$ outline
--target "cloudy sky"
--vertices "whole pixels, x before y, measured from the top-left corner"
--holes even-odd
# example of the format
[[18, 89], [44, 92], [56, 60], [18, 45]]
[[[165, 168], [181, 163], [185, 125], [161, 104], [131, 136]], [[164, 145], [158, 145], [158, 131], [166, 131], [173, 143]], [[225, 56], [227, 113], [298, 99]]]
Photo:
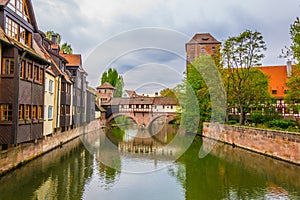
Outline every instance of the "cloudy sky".
[[181, 81], [185, 70], [184, 51], [184, 44], [196, 33], [210, 33], [220, 41], [224, 41], [231, 36], [236, 36], [247, 29], [261, 32], [267, 45], [266, 57], [262, 61], [262, 65], [283, 65], [286, 61], [278, 58], [283, 47], [290, 44], [289, 26], [300, 14], [300, 0], [254, 0], [250, 1], [238, 0], [213, 0], [207, 1], [197, 0], [98, 0], [33, 0], [35, 12], [39, 28], [44, 31], [53, 30], [60, 33], [65, 41], [71, 44], [75, 53], [79, 53], [83, 55], [84, 66], [89, 75], [90, 86], [97, 86], [102, 72], [109, 67], [117, 68], [123, 75], [128, 89], [139, 89], [143, 88], [143, 92], [150, 92], [163, 87], [172, 87]]

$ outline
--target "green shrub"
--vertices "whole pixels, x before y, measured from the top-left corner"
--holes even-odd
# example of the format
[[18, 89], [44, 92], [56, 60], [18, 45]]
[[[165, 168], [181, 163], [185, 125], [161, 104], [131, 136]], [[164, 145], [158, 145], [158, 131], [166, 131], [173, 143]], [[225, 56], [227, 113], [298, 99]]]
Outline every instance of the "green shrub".
[[251, 113], [249, 119], [250, 119], [252, 123], [259, 124], [263, 123], [264, 121], [264, 117], [261, 111], [255, 111]]
[[275, 119], [268, 122], [269, 127], [278, 127], [284, 129], [289, 129], [287, 128], [292, 127], [297, 126], [297, 122], [289, 120], [277, 119]]

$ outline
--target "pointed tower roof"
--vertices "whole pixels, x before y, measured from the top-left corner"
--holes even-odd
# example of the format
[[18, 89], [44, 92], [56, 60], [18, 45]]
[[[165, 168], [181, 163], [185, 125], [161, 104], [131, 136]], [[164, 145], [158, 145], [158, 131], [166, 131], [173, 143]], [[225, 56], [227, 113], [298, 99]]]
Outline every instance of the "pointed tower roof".
[[221, 42], [220, 42], [213, 37], [210, 33], [198, 33], [193, 36], [193, 38], [186, 44], [221, 44]]
[[106, 82], [105, 83], [97, 87], [97, 89], [115, 89], [110, 83]]

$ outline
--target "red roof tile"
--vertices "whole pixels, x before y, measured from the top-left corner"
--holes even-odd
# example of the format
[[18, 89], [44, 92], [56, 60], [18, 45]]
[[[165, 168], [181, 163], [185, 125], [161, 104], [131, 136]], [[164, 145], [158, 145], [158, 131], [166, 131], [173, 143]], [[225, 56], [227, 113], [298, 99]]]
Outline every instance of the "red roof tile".
[[[254, 67], [257, 69], [261, 71], [269, 77], [269, 91], [272, 96], [275, 97], [279, 99], [283, 99], [285, 95], [285, 90], [288, 90], [288, 88], [286, 85], [286, 84], [289, 79], [287, 75], [287, 68], [284, 64], [284, 66], [266, 66]], [[277, 93], [276, 94], [272, 94], [272, 90], [276, 90]]]
[[82, 64], [81, 55], [79, 54], [70, 54], [60, 53], [60, 56], [64, 57], [68, 62], [66, 65], [67, 66], [81, 66]]
[[97, 87], [97, 89], [114, 89], [114, 88], [110, 83], [106, 82], [105, 83]]

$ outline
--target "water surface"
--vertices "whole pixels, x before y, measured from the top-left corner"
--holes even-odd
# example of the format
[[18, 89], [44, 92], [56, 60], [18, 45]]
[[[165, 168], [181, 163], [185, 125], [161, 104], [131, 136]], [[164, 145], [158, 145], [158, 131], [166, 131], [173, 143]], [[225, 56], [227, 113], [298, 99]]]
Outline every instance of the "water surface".
[[[161, 199], [179, 200], [218, 199], [300, 199], [300, 167], [243, 150], [219, 143], [215, 144], [208, 139], [186, 135], [181, 131], [171, 125], [151, 132], [133, 127], [121, 129], [116, 128], [99, 130], [85, 135], [55, 150], [0, 178], [0, 199], [68, 199], [72, 200], [81, 199], [127, 199], [131, 200], [140, 199], [146, 200]], [[213, 151], [201, 160], [198, 155], [201, 146], [209, 149], [210, 145], [214, 145]], [[185, 149], [188, 144], [189, 148]]]

